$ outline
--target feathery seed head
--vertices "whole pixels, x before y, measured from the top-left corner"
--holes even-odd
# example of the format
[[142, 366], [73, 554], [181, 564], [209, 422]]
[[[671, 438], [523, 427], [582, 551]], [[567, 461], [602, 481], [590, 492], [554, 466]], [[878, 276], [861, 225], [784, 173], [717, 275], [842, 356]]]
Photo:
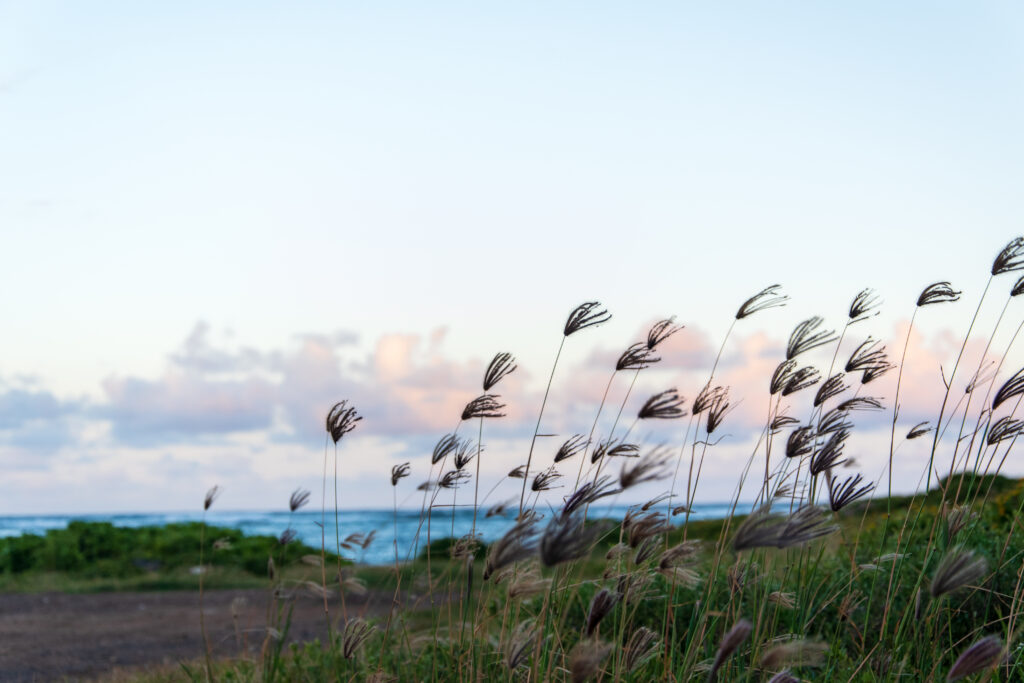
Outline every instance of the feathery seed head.
[[434, 447], [431, 459], [431, 464], [435, 465], [446, 458], [457, 449], [461, 441], [459, 437], [453, 433], [450, 433], [441, 438]]
[[685, 402], [684, 398], [679, 395], [676, 387], [657, 394], [647, 400], [637, 415], [641, 419], [674, 419], [686, 416], [686, 410], [682, 408]]
[[526, 465], [520, 465], [515, 468], [506, 475], [510, 478], [520, 479], [524, 479], [526, 475]]
[[336, 445], [344, 435], [354, 429], [358, 421], [362, 420], [354, 408], [348, 405], [345, 399], [333, 405], [328, 414], [325, 422], [326, 430], [330, 435]]
[[851, 304], [849, 311], [849, 320], [848, 324], [853, 324], [861, 321], [870, 316], [873, 310], [877, 316], [878, 311], [876, 310], [881, 303], [881, 298], [877, 296], [873, 289], [867, 288], [857, 294]]
[[582, 683], [599, 673], [602, 662], [612, 650], [612, 645], [594, 640], [585, 640], [577, 643], [572, 649], [569, 656], [569, 667], [572, 683]]
[[993, 276], [1005, 273], [1024, 269], [1024, 237], [1017, 237], [1007, 244], [997, 256], [993, 263], [991, 273]]
[[515, 360], [511, 353], [505, 352], [500, 352], [494, 356], [486, 369], [482, 385], [485, 394], [503, 378], [514, 371], [517, 367]]
[[850, 387], [844, 383], [845, 374], [841, 372], [828, 378], [819, 388], [813, 401], [813, 406], [818, 407], [829, 399], [843, 392]]
[[289, 501], [289, 508], [292, 513], [303, 507], [308, 503], [311, 495], [310, 491], [297, 488], [291, 495]]
[[1010, 294], [1011, 297], [1015, 297], [1020, 295], [1020, 294], [1024, 293], [1024, 276], [1021, 276], [1016, 282], [1012, 288]]
[[410, 463], [407, 462], [402, 464], [393, 466], [391, 470], [391, 480], [392, 486], [396, 486], [399, 481], [403, 478], [409, 476], [411, 468]]
[[693, 414], [695, 417], [711, 407], [715, 401], [725, 390], [722, 386], [711, 387], [709, 383], [699, 392], [693, 404], [692, 409]]
[[584, 515], [577, 513], [567, 514], [563, 513], [553, 516], [541, 537], [539, 547], [540, 558], [544, 565], [550, 567], [569, 561], [578, 559], [588, 554], [593, 544], [604, 530], [603, 526], [596, 524], [586, 527]]
[[828, 651], [828, 645], [820, 641], [797, 638], [775, 645], [767, 650], [760, 660], [761, 667], [770, 670], [777, 669], [781, 666], [813, 667], [821, 665]]
[[813, 452], [816, 435], [813, 426], [801, 426], [790, 433], [787, 441], [785, 453], [786, 457], [791, 458], [803, 457]]
[[539, 473], [535, 476], [531, 485], [531, 490], [535, 492], [546, 491], [553, 488], [553, 484], [557, 479], [563, 476], [556, 471], [554, 467], [552, 466], [545, 470]]
[[984, 557], [976, 557], [974, 552], [956, 546], [948, 552], [943, 558], [936, 569], [932, 579], [930, 591], [932, 597], [937, 598], [966, 586], [980, 582], [987, 573], [987, 563]]
[[438, 482], [438, 486], [447, 489], [454, 489], [471, 479], [471, 475], [463, 470], [451, 470], [443, 475]]
[[831, 481], [829, 485], [829, 492], [830, 506], [833, 512], [837, 512], [854, 502], [868, 495], [875, 489], [875, 485], [871, 483], [863, 486], [859, 486], [862, 480], [862, 476], [858, 474], [853, 477], [848, 477], [842, 484], [838, 484], [838, 479]]
[[594, 481], [586, 482], [574, 491], [565, 501], [561, 512], [563, 516], [572, 514], [586, 506], [602, 498], [620, 493], [621, 489], [616, 487], [610, 476], [604, 475]]
[[934, 304], [958, 301], [962, 292], [954, 290], [948, 281], [942, 281], [930, 285], [923, 290], [918, 299], [917, 304], [918, 307]]
[[635, 549], [648, 539], [670, 531], [674, 528], [662, 512], [649, 512], [642, 514], [634, 514], [633, 510], [629, 510], [622, 523], [622, 528], [626, 533], [628, 546]]
[[728, 388], [724, 388], [721, 392], [717, 393], [708, 411], [706, 426], [706, 432], [710, 435], [720, 426], [730, 406], [728, 399]]
[[574, 436], [567, 440], [562, 444], [554, 457], [554, 463], [558, 463], [571, 458], [586, 448], [589, 443], [583, 435], [579, 434], [575, 434]]
[[565, 324], [563, 332], [564, 336], [568, 336], [585, 328], [598, 325], [610, 320], [611, 316], [606, 310], [601, 310], [601, 304], [596, 301], [583, 303], [571, 312]]
[[883, 406], [878, 398], [864, 396], [866, 397], [855, 397], [847, 400], [839, 404], [835, 409], [843, 412], [850, 412], [860, 410], [866, 411], [883, 410]]
[[779, 306], [784, 306], [789, 297], [780, 293], [781, 285], [775, 284], [764, 289], [748, 299], [743, 303], [737, 312], [735, 318], [739, 320], [749, 316], [757, 312]]
[[987, 445], [994, 445], [1008, 439], [1015, 438], [1024, 430], [1024, 421], [1014, 419], [1009, 416], [1005, 416], [998, 419], [990, 428], [987, 437]]
[[1004, 656], [1005, 650], [1002, 640], [997, 635], [989, 635], [978, 640], [961, 653], [950, 670], [946, 679], [947, 683], [960, 680], [968, 676], [994, 668]]
[[818, 370], [810, 366], [805, 366], [792, 373], [782, 391], [782, 396], [788, 396], [803, 389], [815, 385], [820, 379], [820, 374]]
[[795, 594], [790, 592], [774, 591], [767, 596], [768, 601], [780, 607], [787, 609], [794, 609], [796, 605], [796, 601]]
[[648, 331], [647, 344], [648, 350], [653, 350], [657, 346], [684, 327], [683, 325], [678, 325], [674, 324], [674, 317], [659, 321]]
[[847, 420], [848, 414], [847, 410], [840, 405], [827, 412], [820, 420], [818, 431], [819, 435], [831, 434], [843, 430], [849, 430], [853, 428], [853, 424]]
[[637, 459], [634, 465], [627, 461], [623, 465], [620, 471], [619, 480], [620, 487], [624, 490], [636, 485], [665, 478], [671, 475], [670, 467], [672, 456], [666, 448], [655, 448]]
[[612, 610], [619, 601], [621, 597], [619, 593], [611, 591], [606, 588], [603, 588], [594, 595], [590, 603], [588, 611], [584, 633], [586, 638], [592, 637], [596, 631], [599, 624]]
[[842, 456], [846, 440], [849, 435], [849, 429], [840, 429], [832, 434], [824, 445], [812, 456], [809, 468], [812, 475], [816, 476], [845, 462]]
[[965, 527], [979, 516], [970, 510], [969, 506], [965, 505], [958, 505], [956, 506], [947, 506], [943, 509], [946, 525], [947, 544], [950, 544], [957, 534], [965, 528]]
[[1024, 395], [1024, 368], [1018, 371], [1000, 387], [995, 396], [992, 403], [992, 411], [996, 410], [1000, 405], [1013, 398], [1019, 396]]
[[204, 511], [208, 510], [221, 492], [219, 485], [213, 485], [206, 493], [204, 497]]
[[799, 420], [790, 416], [778, 415], [771, 421], [770, 430], [773, 435], [791, 426], [799, 423]]
[[510, 499], [510, 500], [497, 503], [491, 506], [487, 511], [484, 518], [488, 518], [496, 516], [505, 516], [512, 508], [515, 503], [515, 499]]
[[279, 545], [285, 546], [293, 542], [297, 538], [298, 534], [294, 529], [288, 528], [279, 536], [278, 541]]
[[510, 671], [514, 671], [526, 663], [529, 658], [530, 652], [534, 645], [538, 635], [533, 620], [526, 620], [517, 625], [515, 631], [508, 644], [505, 655], [505, 664]]
[[879, 346], [880, 342], [869, 337], [865, 341], [860, 344], [850, 357], [843, 369], [848, 373], [859, 371], [865, 371], [874, 367], [888, 365], [885, 350], [885, 346]]
[[616, 371], [629, 370], [640, 370], [660, 361], [659, 357], [654, 356], [652, 352], [644, 342], [638, 342], [630, 346], [621, 354], [616, 363]]
[[497, 401], [498, 395], [484, 394], [474, 399], [467, 404], [462, 413], [461, 419], [466, 420], [474, 418], [497, 418], [504, 417], [505, 413], [499, 412], [507, 406]]
[[519, 521], [497, 541], [491, 545], [484, 567], [483, 578], [486, 581], [497, 571], [516, 562], [536, 556], [539, 542], [536, 517], [528, 517]]
[[361, 618], [357, 617], [347, 621], [344, 628], [342, 639], [342, 654], [345, 659], [351, 659], [366, 640], [372, 635], [374, 628]]
[[787, 670], [782, 670], [771, 677], [768, 681], [768, 683], [800, 683], [800, 680], [794, 676]]
[[838, 338], [833, 331], [816, 331], [824, 321], [820, 316], [813, 316], [797, 325], [791, 335], [787, 346], [786, 359], [790, 360], [801, 354], [837, 340]]
[[741, 618], [723, 637], [720, 643], [713, 662], [708, 674], [708, 679], [709, 683], [716, 679], [718, 671], [727, 658], [731, 656], [746, 640], [749, 636], [753, 627], [750, 621]]
[[455, 451], [453, 458], [453, 464], [457, 470], [461, 470], [472, 461], [476, 454], [473, 442], [468, 439], [463, 439]]
[[615, 439], [609, 439], [600, 442], [591, 455], [591, 459], [592, 465], [604, 457], [639, 457], [639, 447], [635, 444], [621, 443]]
[[781, 362], [774, 370], [770, 383], [770, 395], [774, 396], [784, 389], [792, 377], [797, 365], [797, 361], [788, 359]]
[[654, 631], [646, 627], [640, 627], [632, 633], [624, 648], [623, 655], [623, 665], [627, 673], [631, 674], [656, 655], [659, 650], [658, 636]]

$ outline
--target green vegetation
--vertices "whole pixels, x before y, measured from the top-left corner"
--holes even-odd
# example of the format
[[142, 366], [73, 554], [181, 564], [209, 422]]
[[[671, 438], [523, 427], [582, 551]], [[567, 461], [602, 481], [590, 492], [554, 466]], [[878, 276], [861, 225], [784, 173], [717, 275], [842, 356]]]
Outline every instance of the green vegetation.
[[[70, 592], [85, 592], [115, 590], [151, 590], [196, 589], [198, 578], [191, 572], [198, 564], [202, 524], [198, 522], [134, 528], [116, 527], [109, 523], [72, 521], [66, 529], [50, 530], [44, 536], [30, 535], [0, 539], [0, 590], [11, 591], [60, 590]], [[207, 527], [204, 540], [204, 565], [212, 569], [206, 579], [207, 588], [256, 588], [265, 586], [270, 555], [282, 567], [295, 565], [305, 556], [320, 556], [320, 550], [295, 541], [282, 546], [278, 538], [271, 536], [247, 536], [231, 528]], [[329, 553], [332, 562], [336, 557]]]

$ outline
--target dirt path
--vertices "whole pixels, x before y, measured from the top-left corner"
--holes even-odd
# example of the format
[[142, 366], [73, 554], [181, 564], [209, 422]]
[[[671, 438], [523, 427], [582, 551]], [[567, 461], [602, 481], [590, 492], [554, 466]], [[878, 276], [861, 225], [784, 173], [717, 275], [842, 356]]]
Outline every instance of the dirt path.
[[[180, 660], [193, 660], [202, 656], [197, 592], [132, 593], [0, 595], [0, 681], [23, 682], [63, 680], [89, 680], [116, 669], [176, 664]], [[238, 656], [245, 648], [258, 653], [264, 633], [268, 592], [256, 590], [219, 590], [206, 593], [206, 621], [213, 651], [216, 656]], [[289, 641], [324, 638], [326, 630], [322, 598], [297, 595]], [[349, 614], [379, 615], [387, 611], [392, 595], [378, 594], [363, 598], [348, 598]], [[332, 619], [340, 616], [340, 606], [332, 600]], [[238, 616], [238, 632], [232, 613], [232, 603]]]

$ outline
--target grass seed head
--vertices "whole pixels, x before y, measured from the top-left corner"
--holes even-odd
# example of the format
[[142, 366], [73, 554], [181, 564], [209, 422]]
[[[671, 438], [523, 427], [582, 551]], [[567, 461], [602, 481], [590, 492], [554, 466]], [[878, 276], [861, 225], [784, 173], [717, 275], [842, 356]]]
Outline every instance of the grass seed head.
[[674, 322], [674, 317], [656, 322], [648, 332], [647, 341], [647, 346], [649, 350], [653, 350], [664, 341], [679, 331], [683, 329], [684, 325], [676, 325]]
[[818, 407], [829, 399], [842, 393], [850, 387], [844, 382], [845, 374], [840, 372], [828, 378], [819, 388], [815, 395], [813, 402], [813, 407]]
[[957, 681], [969, 676], [994, 668], [1004, 656], [1005, 650], [1002, 640], [997, 635], [989, 635], [978, 640], [961, 653], [950, 670], [946, 678], [947, 682]]
[[866, 288], [858, 293], [853, 300], [849, 309], [848, 318], [848, 326], [864, 320], [873, 314], [877, 315], [879, 307], [882, 301], [880, 297], [875, 294], [874, 290], [870, 288]]
[[572, 311], [566, 321], [563, 331], [564, 336], [569, 336], [583, 329], [601, 324], [611, 319], [611, 314], [605, 310], [601, 310], [601, 304], [596, 301], [591, 302], [585, 302]]
[[660, 361], [660, 358], [654, 356], [650, 348], [643, 342], [638, 342], [630, 346], [621, 354], [616, 363], [616, 371], [631, 370], [640, 370]]
[[496, 354], [489, 364], [485, 372], [482, 386], [485, 394], [502, 379], [517, 369], [514, 358], [511, 353], [505, 352], [501, 352]]
[[654, 631], [646, 627], [640, 627], [632, 633], [624, 648], [623, 655], [623, 666], [628, 674], [632, 674], [644, 664], [655, 656], [659, 650], [658, 636]]
[[679, 395], [676, 387], [657, 394], [647, 400], [641, 408], [638, 414], [638, 419], [674, 419], [685, 417], [688, 412], [682, 407], [685, 403], [685, 399]]
[[718, 671], [722, 665], [746, 640], [749, 636], [753, 628], [751, 622], [745, 619], [739, 619], [734, 625], [723, 637], [721, 640], [713, 662], [708, 674], [708, 681], [710, 682], [716, 679]]
[[780, 293], [781, 285], [777, 284], [767, 287], [745, 301], [738, 310], [735, 317], [738, 321], [760, 311], [780, 306], [784, 306], [789, 297]]
[[569, 669], [573, 683], [581, 683], [593, 677], [599, 673], [603, 661], [613, 648], [610, 644], [594, 640], [585, 640], [576, 644], [570, 652], [569, 661]]
[[786, 356], [787, 360], [793, 359], [799, 355], [837, 340], [834, 330], [824, 331], [817, 331], [824, 321], [820, 316], [814, 316], [796, 325], [787, 344]]
[[993, 276], [1005, 273], [1024, 269], [1024, 237], [1016, 237], [1003, 248], [994, 261], [992, 266], [991, 273]]
[[213, 485], [206, 493], [204, 497], [204, 511], [208, 510], [212, 505], [220, 494], [222, 490], [218, 485]]
[[590, 444], [582, 434], [576, 434], [562, 444], [554, 457], [554, 463], [558, 463], [573, 457], [585, 449]]
[[941, 303], [958, 301], [962, 292], [954, 290], [948, 281], [942, 281], [930, 285], [923, 290], [917, 301], [917, 307]]
[[595, 594], [591, 600], [588, 610], [584, 632], [586, 638], [592, 637], [596, 631], [600, 623], [614, 608], [622, 597], [619, 593], [611, 591], [606, 588], [603, 588]]
[[358, 422], [362, 420], [354, 408], [348, 405], [345, 399], [333, 405], [329, 411], [325, 422], [326, 430], [330, 435], [335, 445], [347, 433], [353, 430]]
[[930, 590], [932, 598], [938, 598], [962, 588], [979, 582], [984, 579], [987, 573], [987, 562], [984, 557], [976, 557], [974, 552], [958, 547], [954, 547], [943, 558], [933, 574]]
[[393, 466], [391, 472], [391, 480], [392, 486], [396, 486], [399, 481], [403, 478], [409, 476], [411, 468], [410, 463], [407, 462], [402, 464]]
[[476, 418], [497, 418], [504, 417], [505, 413], [499, 412], [507, 406], [498, 401], [499, 396], [491, 394], [484, 394], [469, 402], [465, 407], [462, 413], [461, 419], [466, 420]]

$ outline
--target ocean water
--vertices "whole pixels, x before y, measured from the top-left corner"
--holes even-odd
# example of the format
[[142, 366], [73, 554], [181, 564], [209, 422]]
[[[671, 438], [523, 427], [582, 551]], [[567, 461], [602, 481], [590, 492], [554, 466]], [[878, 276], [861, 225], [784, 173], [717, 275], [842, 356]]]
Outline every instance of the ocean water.
[[[394, 562], [397, 547], [399, 560], [407, 559], [427, 541], [428, 528], [418, 509], [399, 509], [396, 519], [391, 509], [367, 510], [343, 510], [339, 512], [339, 534], [342, 541], [351, 534], [376, 532], [374, 539], [365, 549], [342, 550], [343, 555], [359, 563], [374, 564], [389, 564]], [[319, 550], [323, 538], [329, 551], [336, 547], [333, 510], [328, 510], [326, 523], [321, 527], [321, 510], [304, 509], [292, 514], [279, 511], [235, 511], [209, 510], [206, 519], [210, 525], [235, 528], [248, 535], [279, 535], [289, 528], [294, 529], [299, 539]], [[0, 516], [0, 538], [27, 534], [43, 535], [48, 530], [65, 528], [71, 520], [107, 522], [122, 527], [161, 526], [168, 524], [201, 520], [201, 514], [194, 512], [165, 513], [9, 516]], [[474, 524], [472, 509], [457, 509], [453, 518], [450, 509], [435, 509], [429, 527], [430, 539], [467, 535]], [[513, 524], [511, 517], [485, 517], [482, 511], [477, 518], [477, 531], [488, 542], [499, 539]], [[722, 518], [729, 514], [729, 503], [694, 505], [690, 519]], [[630, 506], [591, 506], [590, 518], [602, 517], [620, 520], [626, 513]], [[740, 504], [736, 513], [749, 512], [750, 506]], [[682, 523], [682, 515], [673, 520], [678, 524]]]

